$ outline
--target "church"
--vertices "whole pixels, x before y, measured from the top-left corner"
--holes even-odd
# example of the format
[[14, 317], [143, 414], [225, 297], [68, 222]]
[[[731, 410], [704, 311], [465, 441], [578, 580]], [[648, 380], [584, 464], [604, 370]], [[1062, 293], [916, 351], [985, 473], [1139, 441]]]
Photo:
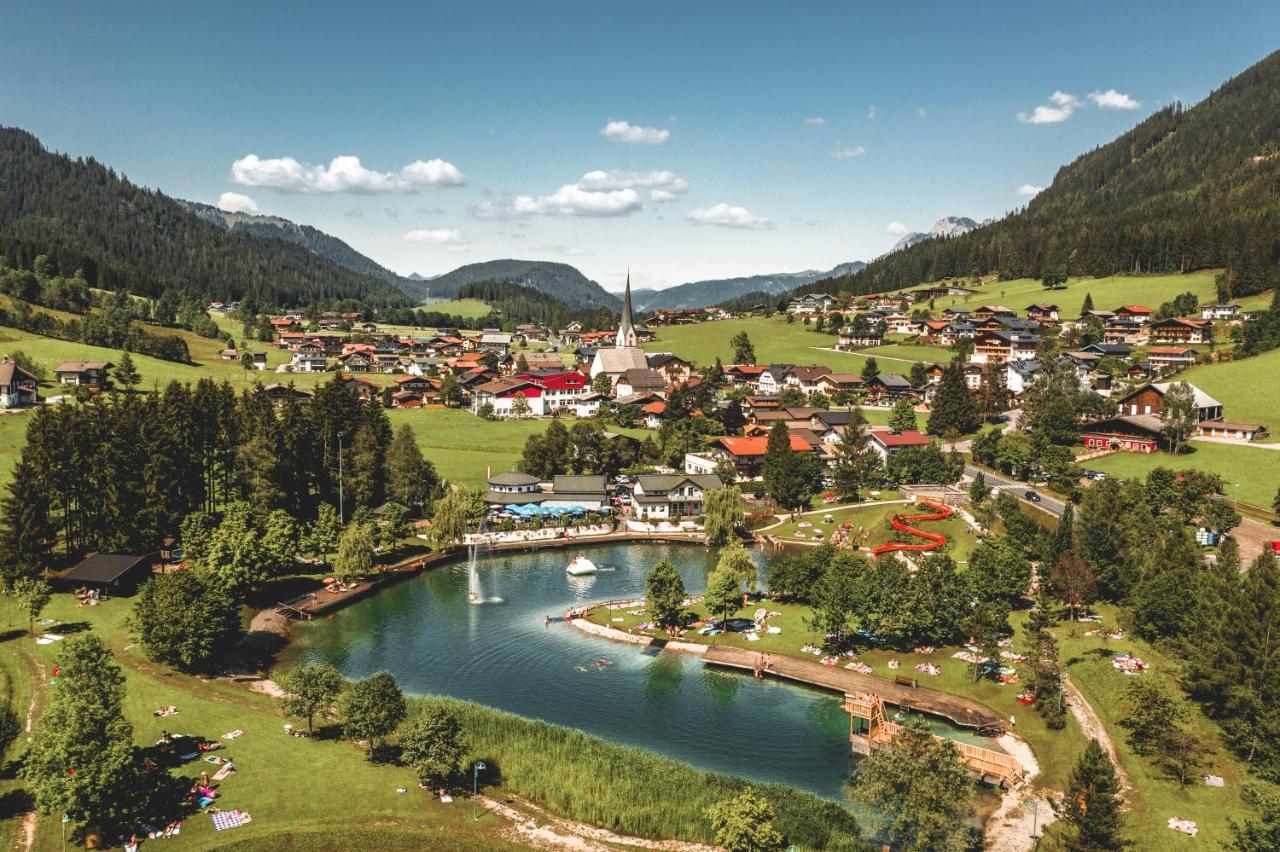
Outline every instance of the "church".
[[630, 279], [628, 273], [624, 295], [619, 326], [613, 348], [600, 347], [596, 352], [590, 368], [590, 375], [592, 379], [603, 373], [609, 376], [612, 385], [616, 385], [619, 378], [631, 370], [648, 370], [648, 364], [644, 350], [637, 346], [637, 334], [633, 323]]

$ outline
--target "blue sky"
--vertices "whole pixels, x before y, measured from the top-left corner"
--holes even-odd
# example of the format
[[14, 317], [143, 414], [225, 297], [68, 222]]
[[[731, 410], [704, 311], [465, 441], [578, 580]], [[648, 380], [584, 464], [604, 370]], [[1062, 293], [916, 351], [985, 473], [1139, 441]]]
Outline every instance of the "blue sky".
[[1174, 97], [1190, 103], [1277, 47], [1280, 3], [910, 3], [597, 3], [220, 3], [175, 14], [175, 4], [9, 3], [0, 32], [0, 123], [25, 127], [57, 151], [95, 157], [140, 183], [179, 197], [244, 206], [322, 228], [398, 272], [441, 273], [464, 263], [502, 257], [561, 259], [617, 291], [629, 264], [635, 285], [661, 287], [702, 278], [826, 267], [883, 253], [903, 227], [922, 231], [942, 215], [997, 216], [1020, 205], [1065, 162], [1118, 134]]

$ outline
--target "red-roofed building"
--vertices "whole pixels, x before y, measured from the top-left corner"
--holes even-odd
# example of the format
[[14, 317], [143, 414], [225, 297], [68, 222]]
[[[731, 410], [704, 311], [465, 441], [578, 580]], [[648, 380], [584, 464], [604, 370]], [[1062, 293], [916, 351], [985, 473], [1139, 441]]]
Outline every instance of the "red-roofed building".
[[546, 413], [552, 413], [561, 409], [574, 409], [580, 397], [588, 390], [586, 375], [575, 371], [546, 372], [540, 371], [520, 374], [512, 377], [517, 380], [534, 382], [543, 388], [543, 396]]
[[1152, 311], [1145, 306], [1137, 305], [1127, 305], [1119, 308], [1114, 312], [1117, 317], [1130, 319], [1140, 323], [1146, 323], [1150, 318]]
[[886, 463], [901, 450], [928, 446], [930, 442], [928, 437], [917, 431], [913, 430], [897, 432], [885, 430], [869, 432], [869, 446], [879, 454]]
[[656, 430], [661, 428], [661, 419], [666, 410], [666, 402], [662, 400], [656, 400], [640, 407], [640, 409], [644, 417], [645, 428]]
[[[724, 450], [736, 466], [740, 478], [754, 478], [760, 475], [761, 469], [767, 450], [768, 436], [756, 437], [722, 437], [715, 442]], [[790, 438], [791, 451], [796, 452], [814, 452], [814, 448], [800, 436], [792, 434]]]
[[498, 379], [481, 384], [471, 389], [471, 409], [473, 414], [479, 414], [481, 408], [487, 404], [493, 407], [493, 416], [502, 419], [520, 416], [515, 410], [518, 399], [523, 398], [528, 406], [528, 413], [522, 416], [542, 416], [547, 413], [545, 408], [543, 387], [535, 382], [524, 380]]

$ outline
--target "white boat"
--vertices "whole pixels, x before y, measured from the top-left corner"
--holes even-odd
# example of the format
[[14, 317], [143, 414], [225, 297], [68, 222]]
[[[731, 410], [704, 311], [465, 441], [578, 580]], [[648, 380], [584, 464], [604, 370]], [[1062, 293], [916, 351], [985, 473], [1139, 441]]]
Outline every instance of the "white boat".
[[581, 556], [577, 556], [571, 561], [566, 568], [566, 574], [573, 576], [578, 576], [591, 575], [597, 573], [598, 569], [596, 565], [590, 560]]

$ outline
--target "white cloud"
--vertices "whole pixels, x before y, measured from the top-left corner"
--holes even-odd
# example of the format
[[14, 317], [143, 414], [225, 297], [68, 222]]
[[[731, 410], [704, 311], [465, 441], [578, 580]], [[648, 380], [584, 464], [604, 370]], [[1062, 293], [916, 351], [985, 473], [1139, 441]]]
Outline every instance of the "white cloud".
[[877, 113], [877, 109], [876, 105], [872, 104], [869, 108], [867, 114], [867, 119], [872, 120], [876, 119]]
[[917, 109], [918, 116], [922, 119], [927, 118], [928, 112], [925, 107], [921, 107]]
[[697, 208], [690, 211], [685, 218], [694, 223], [741, 229], [766, 230], [774, 228], [774, 224], [771, 220], [754, 216], [746, 208], [730, 205], [723, 202], [708, 208]]
[[583, 175], [575, 185], [586, 192], [606, 192], [626, 189], [649, 190], [651, 201], [664, 202], [674, 200], [678, 195], [686, 193], [689, 187], [687, 182], [669, 170], [659, 170], [646, 172], [623, 170], [594, 170]]
[[1134, 110], [1140, 107], [1141, 103], [1128, 95], [1120, 92], [1113, 88], [1105, 91], [1094, 91], [1087, 96], [1096, 106], [1105, 109]]
[[1059, 123], [1068, 119], [1075, 111], [1083, 105], [1081, 101], [1073, 95], [1057, 90], [1048, 97], [1049, 103], [1036, 106], [1032, 113], [1020, 112], [1016, 116], [1019, 122], [1037, 124]]
[[223, 192], [220, 196], [217, 204], [218, 208], [226, 212], [239, 213], [255, 213], [259, 210], [256, 202], [247, 195], [233, 192]]
[[320, 194], [346, 193], [365, 194], [413, 193], [429, 188], [463, 186], [467, 181], [465, 175], [451, 163], [438, 159], [411, 162], [396, 173], [374, 171], [364, 167], [358, 157], [347, 155], [336, 157], [326, 166], [304, 164], [292, 157], [263, 159], [251, 154], [234, 162], [232, 166], [232, 181], [243, 186], [264, 187], [287, 193]]
[[909, 227], [897, 221], [889, 223], [886, 227], [886, 232], [895, 236], [902, 236], [909, 232]]
[[622, 170], [594, 170], [584, 174], [577, 182], [563, 186], [554, 194], [541, 196], [519, 195], [504, 201], [485, 202], [472, 209], [473, 216], [483, 219], [497, 219], [537, 215], [599, 217], [625, 216], [643, 209], [641, 193], [647, 191], [653, 203], [673, 202], [690, 189], [685, 180], [669, 170], [640, 171]]
[[1045, 187], [1034, 185], [1029, 183], [1025, 183], [1016, 189], [1016, 195], [1020, 197], [1033, 197], [1043, 191]]
[[860, 157], [866, 155], [869, 151], [863, 146], [856, 146], [852, 147], [843, 147], [829, 153], [828, 156], [834, 159], [842, 160]]
[[826, 120], [825, 117], [819, 116], [807, 117], [804, 119], [804, 123], [809, 126], [822, 126], [826, 124]]
[[456, 229], [418, 229], [406, 232], [401, 239], [407, 242], [420, 243], [434, 245], [462, 244], [462, 233]]
[[598, 132], [608, 140], [632, 144], [644, 144], [655, 145], [665, 143], [671, 136], [670, 130], [634, 125], [624, 120], [611, 120]]

